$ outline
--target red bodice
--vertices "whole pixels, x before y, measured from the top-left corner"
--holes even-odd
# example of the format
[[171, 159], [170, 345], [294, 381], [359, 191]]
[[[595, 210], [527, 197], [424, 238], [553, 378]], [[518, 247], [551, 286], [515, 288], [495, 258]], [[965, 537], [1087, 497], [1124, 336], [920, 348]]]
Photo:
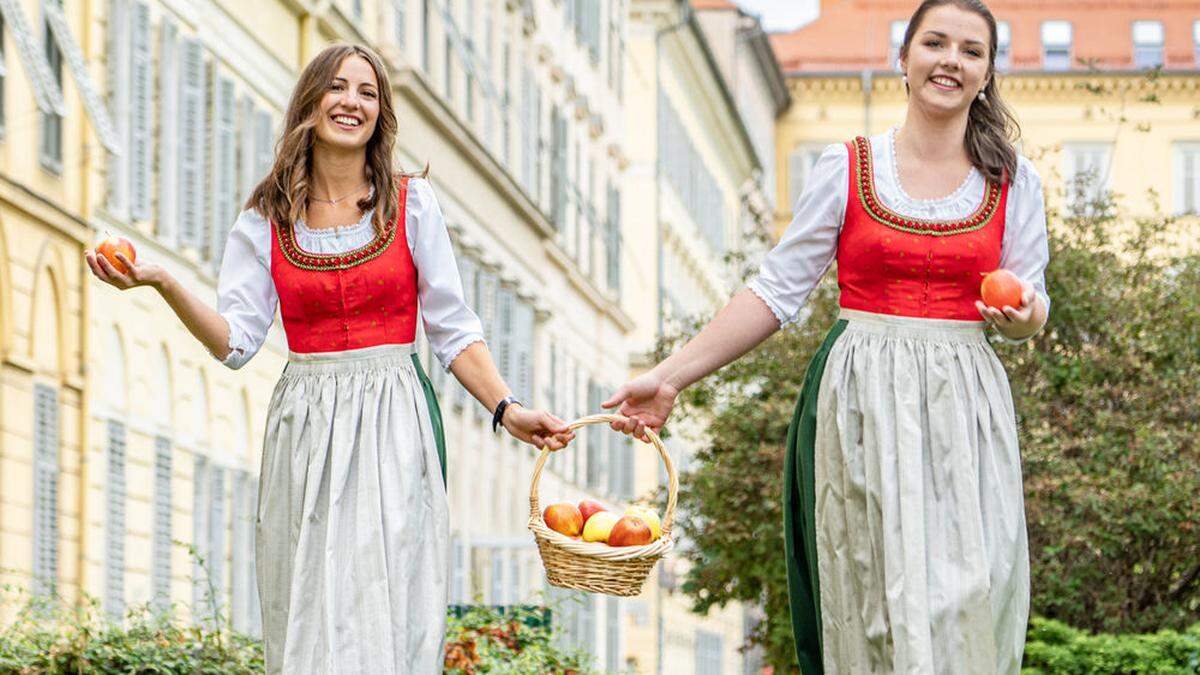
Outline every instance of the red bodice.
[[321, 255], [306, 252], [297, 245], [292, 227], [284, 228], [272, 224], [271, 272], [276, 288], [289, 349], [297, 353], [342, 351], [386, 344], [407, 344], [415, 340], [418, 311], [417, 272], [406, 240], [405, 213], [407, 178], [400, 182], [397, 213], [384, 236], [377, 236], [366, 246], [343, 254]]
[[928, 221], [906, 217], [887, 208], [878, 197], [875, 187], [870, 142], [861, 136], [849, 144], [849, 189], [845, 218], [839, 238], [837, 256], [841, 307], [891, 315], [945, 319], [982, 320], [973, 302], [980, 298], [981, 275], [999, 268], [1008, 186], [988, 182], [982, 202], [970, 216], [957, 221]]

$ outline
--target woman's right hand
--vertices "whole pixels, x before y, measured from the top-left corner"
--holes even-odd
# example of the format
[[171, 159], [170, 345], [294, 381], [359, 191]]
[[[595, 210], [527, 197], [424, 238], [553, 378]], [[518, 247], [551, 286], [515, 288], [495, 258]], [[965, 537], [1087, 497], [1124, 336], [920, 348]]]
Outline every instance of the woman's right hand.
[[105, 256], [89, 249], [84, 252], [87, 263], [94, 275], [101, 280], [121, 290], [126, 290], [139, 286], [149, 286], [157, 288], [161, 286], [166, 277], [166, 271], [159, 265], [145, 262], [138, 264], [131, 263], [120, 251], [116, 253], [118, 260], [127, 268], [128, 272], [124, 273], [117, 270]]
[[600, 405], [608, 410], [619, 406], [616, 412], [628, 418], [623, 422], [612, 422], [610, 426], [615, 430], [626, 433], [648, 442], [644, 431], [648, 427], [657, 433], [665, 423], [674, 406], [679, 390], [665, 381], [665, 379], [652, 370], [627, 382], [609, 399]]

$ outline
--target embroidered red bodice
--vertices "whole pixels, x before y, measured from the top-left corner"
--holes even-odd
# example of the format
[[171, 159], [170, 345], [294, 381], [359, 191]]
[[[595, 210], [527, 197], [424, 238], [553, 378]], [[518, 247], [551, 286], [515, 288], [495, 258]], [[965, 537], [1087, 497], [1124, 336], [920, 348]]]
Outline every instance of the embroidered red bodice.
[[862, 136], [849, 143], [849, 194], [837, 252], [840, 305], [844, 308], [893, 315], [944, 319], [981, 320], [973, 301], [979, 299], [982, 275], [999, 267], [1005, 222], [1005, 208], [1009, 184], [999, 185], [989, 180], [981, 203], [969, 217], [954, 221], [929, 221], [906, 217], [891, 210], [882, 203], [875, 188], [870, 142]]
[[415, 340], [418, 311], [417, 272], [406, 240], [405, 209], [407, 193], [407, 177], [400, 181], [397, 212], [385, 235], [376, 237], [367, 245], [344, 254], [320, 255], [303, 251], [296, 241], [293, 227], [281, 228], [272, 223], [271, 272], [279, 298], [280, 310], [290, 351], [298, 353], [341, 351], [387, 344], [407, 344]]

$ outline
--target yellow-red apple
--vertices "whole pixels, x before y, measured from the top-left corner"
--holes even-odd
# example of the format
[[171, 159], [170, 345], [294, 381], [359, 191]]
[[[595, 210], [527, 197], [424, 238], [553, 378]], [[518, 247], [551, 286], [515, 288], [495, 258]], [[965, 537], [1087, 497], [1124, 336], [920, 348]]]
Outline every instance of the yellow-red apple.
[[617, 521], [617, 517], [609, 511], [601, 511], [594, 514], [588, 520], [584, 527], [583, 534], [583, 540], [590, 542], [607, 542], [611, 531]]
[[122, 236], [109, 235], [96, 246], [96, 254], [103, 255], [114, 268], [123, 275], [129, 272], [128, 267], [117, 258], [116, 253], [120, 252], [132, 263], [136, 262], [136, 252], [131, 241]]
[[1001, 309], [1005, 306], [1010, 306], [1015, 309], [1020, 307], [1022, 303], [1023, 288], [1020, 279], [1013, 273], [1004, 269], [999, 269], [986, 275], [981, 282], [981, 297], [985, 305], [997, 309]]
[[549, 528], [565, 535], [573, 537], [580, 534], [583, 527], [583, 518], [579, 510], [573, 503], [557, 503], [546, 507], [543, 513], [544, 521]]
[[639, 505], [633, 505], [626, 510], [625, 515], [631, 515], [640, 518], [650, 527], [652, 534], [652, 540], [656, 540], [661, 537], [662, 531], [661, 526], [661, 522], [657, 513], [648, 507]]
[[619, 519], [613, 527], [608, 539], [608, 545], [613, 546], [633, 546], [649, 544], [653, 539], [653, 534], [649, 525], [637, 515], [626, 515]]
[[606, 510], [603, 505], [593, 500], [585, 500], [579, 502], [578, 507], [583, 517], [585, 526], [588, 519], [595, 513]]

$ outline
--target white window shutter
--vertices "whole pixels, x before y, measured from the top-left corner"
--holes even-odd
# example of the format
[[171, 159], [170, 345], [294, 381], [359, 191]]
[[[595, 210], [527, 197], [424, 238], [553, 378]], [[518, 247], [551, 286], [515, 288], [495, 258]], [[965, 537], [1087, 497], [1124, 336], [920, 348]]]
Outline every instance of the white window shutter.
[[207, 459], [200, 454], [194, 457], [193, 492], [193, 547], [195, 551], [193, 559], [193, 593], [192, 606], [194, 619], [198, 621], [209, 614], [209, 599], [208, 580], [206, 570], [208, 564], [209, 520], [208, 497], [209, 493], [208, 466]]
[[272, 145], [272, 119], [270, 113], [266, 111], [257, 111], [255, 119], [255, 143], [257, 158], [257, 169], [256, 173], [259, 180], [266, 177], [271, 170], [274, 162], [274, 149]]
[[[47, 39], [52, 39], [70, 70], [75, 81], [77, 92], [92, 123], [94, 129], [102, 145], [109, 151], [127, 153], [128, 149], [117, 136], [110, 118], [103, 104], [102, 96], [92, 82], [82, 51], [71, 33], [60, 2], [42, 2], [41, 8], [50, 33]], [[65, 111], [60, 111], [57, 116], [65, 118]]]
[[151, 91], [152, 87], [149, 9], [145, 3], [136, 0], [132, 6], [131, 20], [132, 48], [131, 82], [132, 90], [132, 126], [130, 142], [125, 145], [129, 152], [132, 171], [130, 182], [131, 192], [130, 215], [134, 220], [143, 220], [150, 217], [153, 129], [151, 117]]
[[178, 30], [171, 20], [165, 17], [160, 22], [159, 37], [158, 132], [158, 195], [156, 232], [159, 239], [168, 246], [175, 245], [180, 231], [180, 219], [181, 211], [179, 202], [181, 167], [179, 156], [180, 137], [178, 126], [181, 116], [179, 102], [180, 96]]
[[216, 79], [214, 87], [213, 116], [213, 150], [214, 156], [212, 180], [211, 238], [210, 249], [214, 270], [219, 269], [228, 234], [237, 215], [236, 192], [235, 118], [234, 113], [235, 96], [233, 80], [221, 76]]
[[126, 448], [126, 434], [124, 424], [111, 420], [108, 424], [108, 455], [106, 501], [105, 610], [110, 616], [120, 618], [124, 613], [125, 538], [126, 534], [125, 519], [126, 485], [125, 470]]
[[231, 621], [234, 629], [244, 633], [248, 629], [249, 617], [249, 595], [248, 582], [251, 571], [246, 563], [252, 543], [250, 535], [252, 511], [248, 509], [249, 476], [245, 470], [236, 470], [233, 476], [233, 490], [231, 504], [232, 541], [231, 550]]
[[35, 462], [34, 466], [33, 581], [34, 594], [40, 597], [52, 597], [57, 584], [58, 566], [58, 496], [59, 474], [59, 415], [58, 392], [52, 387], [39, 383], [34, 385], [34, 440]]
[[0, 0], [0, 10], [5, 26], [10, 30], [32, 86], [35, 102], [41, 112], [47, 114], [66, 115], [66, 107], [61, 89], [44, 54], [42, 40], [34, 34], [18, 0]]
[[171, 556], [172, 548], [172, 500], [171, 496], [172, 450], [171, 440], [164, 437], [156, 437], [154, 475], [155, 479], [152, 580], [153, 603], [156, 609], [165, 610], [170, 606]]
[[227, 497], [226, 493], [225, 468], [213, 467], [211, 474], [212, 485], [208, 506], [210, 510], [209, 523], [209, 570], [210, 582], [213, 595], [210, 606], [214, 621], [219, 620], [225, 608], [225, 600], [228, 596], [225, 571], [226, 545], [226, 505]]
[[203, 245], [204, 182], [205, 128], [204, 101], [204, 64], [200, 43], [193, 38], [184, 38], [182, 42], [180, 82], [180, 187], [180, 242], [185, 246], [199, 251]]
[[[129, 147], [132, 127], [130, 87], [131, 83], [130, 72], [131, 59], [130, 10], [129, 0], [111, 0], [109, 6], [106, 63], [108, 86], [108, 106], [114, 125], [114, 130], [123, 147]], [[123, 219], [128, 217], [130, 200], [130, 153], [110, 152], [107, 157], [107, 208], [114, 216]]]
[[238, 182], [237, 210], [240, 212], [242, 204], [246, 202], [261, 176], [257, 172], [257, 162], [255, 138], [255, 112], [253, 100], [248, 96], [243, 96], [239, 102], [238, 109]]

